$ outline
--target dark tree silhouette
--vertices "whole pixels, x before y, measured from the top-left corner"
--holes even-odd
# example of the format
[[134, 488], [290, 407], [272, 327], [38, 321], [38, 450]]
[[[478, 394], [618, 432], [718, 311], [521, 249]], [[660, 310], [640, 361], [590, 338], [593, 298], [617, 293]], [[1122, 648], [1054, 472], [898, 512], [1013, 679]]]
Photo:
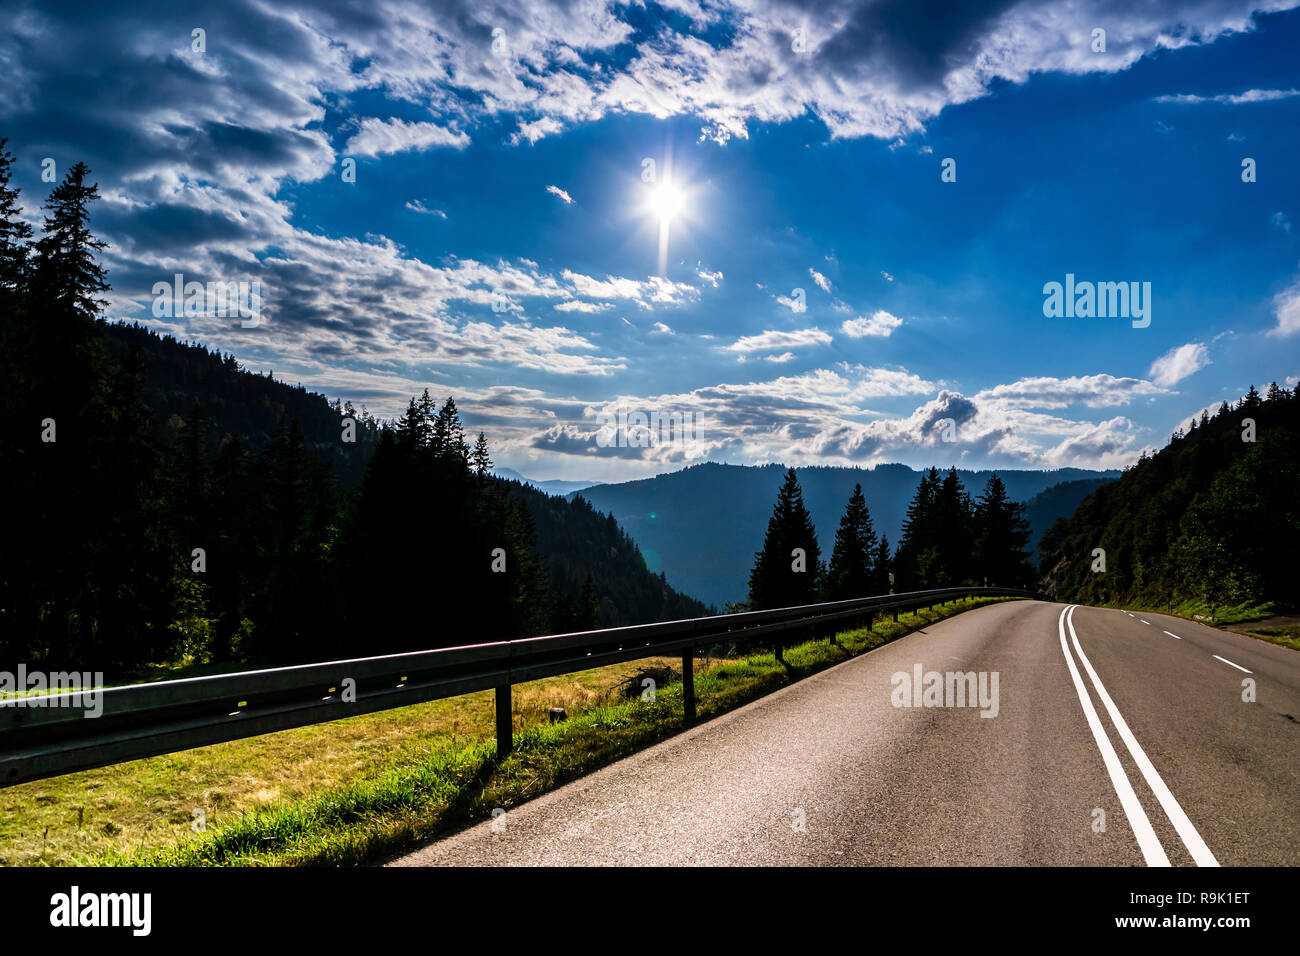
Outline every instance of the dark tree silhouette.
[[856, 484], [836, 533], [834, 546], [828, 571], [827, 594], [831, 601], [871, 595], [876, 580], [874, 565], [878, 543], [861, 485]]
[[975, 572], [991, 586], [1002, 587], [1025, 587], [1031, 582], [1032, 574], [1027, 552], [1030, 536], [1029, 522], [1024, 517], [1025, 507], [1022, 503], [1013, 501], [1008, 497], [1005, 485], [997, 475], [991, 475], [975, 507]]
[[795, 472], [791, 467], [788, 472], [769, 521], [761, 551], [757, 552], [749, 583], [749, 602], [753, 610], [794, 606], [816, 602], [819, 588], [820, 551], [811, 517], [805, 505]]

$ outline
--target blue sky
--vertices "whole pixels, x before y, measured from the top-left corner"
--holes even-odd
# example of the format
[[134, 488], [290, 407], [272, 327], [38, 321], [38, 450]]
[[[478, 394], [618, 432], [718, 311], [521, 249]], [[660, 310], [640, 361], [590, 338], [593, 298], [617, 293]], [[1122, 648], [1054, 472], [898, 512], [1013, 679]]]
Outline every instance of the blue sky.
[[[0, 100], [0, 132], [17, 158], [16, 178], [35, 220], [42, 160], [89, 163], [104, 194], [93, 225], [110, 243], [111, 313], [234, 353], [244, 364], [394, 416], [420, 388], [455, 395], [468, 426], [488, 432], [497, 461], [537, 478], [630, 479], [700, 461], [1048, 467], [1123, 467], [1202, 409], [1270, 380], [1293, 384], [1300, 369], [1300, 181], [1299, 11], [1238, 2], [946, 4], [753, 2], [620, 5], [581, 3], [390, 3], [360, 12], [343, 5], [231, 3], [179, 13], [161, 2], [115, 12], [66, 4], [9, 4], [0, 15], [0, 63], [11, 91]], [[154, 317], [152, 288], [178, 271], [197, 282], [257, 280], [264, 286], [265, 321], [253, 329], [228, 316]], [[1151, 320], [1045, 317], [1043, 285], [1071, 273], [1080, 281], [1151, 283]], [[620, 409], [695, 415], [697, 440], [630, 448], [609, 442], [600, 415]], [[660, 263], [661, 221], [646, 199], [669, 174], [682, 195]], [[1242, 182], [1242, 159], [1255, 160], [1256, 182]], [[940, 179], [945, 158], [955, 160], [956, 182]]]

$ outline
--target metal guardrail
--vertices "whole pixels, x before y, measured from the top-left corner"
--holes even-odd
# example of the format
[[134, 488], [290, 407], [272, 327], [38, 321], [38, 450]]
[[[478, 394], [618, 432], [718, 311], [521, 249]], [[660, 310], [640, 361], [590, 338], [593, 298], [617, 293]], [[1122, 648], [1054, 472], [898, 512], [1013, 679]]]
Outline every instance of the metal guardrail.
[[[958, 599], [987, 596], [1031, 596], [1030, 591], [976, 587], [909, 592], [810, 605], [388, 655], [100, 689], [98, 700], [82, 691], [47, 696], [37, 705], [32, 697], [0, 700], [0, 787], [488, 689], [495, 689], [498, 753], [507, 753], [512, 745], [511, 684], [655, 656], [682, 655], [685, 719], [695, 720], [693, 661], [696, 648], [808, 631], [820, 625], [905, 611]], [[92, 706], [100, 716], [86, 716]]]

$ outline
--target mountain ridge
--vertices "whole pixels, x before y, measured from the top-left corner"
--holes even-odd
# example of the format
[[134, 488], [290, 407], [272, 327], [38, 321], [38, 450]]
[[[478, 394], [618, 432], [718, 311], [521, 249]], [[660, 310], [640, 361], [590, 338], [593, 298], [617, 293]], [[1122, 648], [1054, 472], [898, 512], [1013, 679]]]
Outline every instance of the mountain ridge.
[[[746, 598], [747, 578], [786, 466], [774, 463], [755, 466], [707, 462], [644, 479], [598, 485], [569, 494], [583, 496], [600, 511], [610, 513], [639, 546], [651, 572], [663, 571], [672, 585], [702, 601], [720, 606]], [[897, 547], [906, 510], [922, 472], [897, 462], [865, 468], [856, 466], [808, 466], [796, 468], [824, 552], [829, 555], [840, 517], [855, 483], [862, 483], [876, 531], [887, 534], [892, 547]], [[1122, 474], [1117, 470], [1093, 471], [1075, 468], [1047, 469], [957, 469], [969, 494], [979, 494], [988, 476], [995, 473], [1005, 480], [1010, 498], [1028, 503], [1037, 495], [1059, 485], [1082, 481], [1086, 484], [1057, 494], [1060, 501], [1043, 503], [1031, 516], [1033, 546], [1052, 520], [1073, 510], [1073, 501]]]

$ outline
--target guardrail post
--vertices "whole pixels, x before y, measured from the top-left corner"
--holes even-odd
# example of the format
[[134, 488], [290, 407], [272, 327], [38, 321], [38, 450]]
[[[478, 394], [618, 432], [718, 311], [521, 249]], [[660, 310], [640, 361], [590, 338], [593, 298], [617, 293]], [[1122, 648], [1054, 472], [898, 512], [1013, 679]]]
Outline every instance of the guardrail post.
[[693, 675], [693, 649], [689, 649], [684, 652], [682, 660], [682, 671], [684, 714], [686, 722], [693, 722], [696, 718], [696, 705]]
[[506, 684], [495, 687], [497, 753], [498, 757], [504, 757], [512, 751], [513, 740], [511, 686]]

